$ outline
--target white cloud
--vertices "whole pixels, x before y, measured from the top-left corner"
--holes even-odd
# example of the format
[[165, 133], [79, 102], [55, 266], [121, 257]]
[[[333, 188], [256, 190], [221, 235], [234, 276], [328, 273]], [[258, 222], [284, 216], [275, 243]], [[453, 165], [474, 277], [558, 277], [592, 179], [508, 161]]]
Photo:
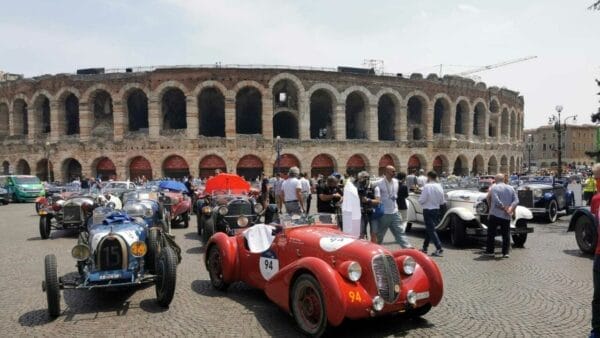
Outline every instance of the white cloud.
[[460, 11], [474, 14], [478, 14], [482, 11], [480, 9], [474, 6], [466, 4], [459, 4], [457, 7]]

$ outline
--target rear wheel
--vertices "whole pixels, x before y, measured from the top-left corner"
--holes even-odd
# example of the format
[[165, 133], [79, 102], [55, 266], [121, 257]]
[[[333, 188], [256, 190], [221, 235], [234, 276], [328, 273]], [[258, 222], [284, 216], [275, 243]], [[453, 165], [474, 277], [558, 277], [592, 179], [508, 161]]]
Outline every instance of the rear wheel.
[[39, 227], [40, 237], [43, 239], [47, 239], [50, 237], [51, 229], [51, 219], [52, 218], [47, 215], [43, 215], [45, 216], [40, 216], [39, 223]]
[[466, 229], [465, 225], [463, 221], [459, 219], [459, 217], [455, 215], [450, 215], [450, 239], [453, 246], [459, 247], [465, 245], [467, 237], [466, 236]]
[[56, 257], [53, 255], [47, 255], [44, 262], [45, 264], [45, 283], [44, 285], [47, 298], [48, 308], [48, 312], [50, 316], [54, 318], [60, 316], [60, 291], [57, 273], [57, 268]]
[[157, 277], [155, 287], [158, 304], [163, 307], [168, 307], [170, 304], [173, 298], [176, 285], [176, 272], [178, 259], [174, 251], [170, 246], [166, 246], [162, 250], [158, 259], [156, 270]]
[[211, 281], [211, 285], [217, 290], [224, 291], [228, 288], [229, 284], [223, 281], [223, 272], [222, 257], [219, 249], [217, 245], [213, 245], [210, 249], [208, 255], [207, 264], [207, 268], [209, 272], [209, 276]]
[[551, 200], [547, 208], [547, 213], [546, 218], [549, 223], [553, 223], [557, 221], [558, 215], [558, 208], [556, 200]]
[[[514, 243], [514, 247], [519, 248], [523, 248], [525, 243], [527, 239], [527, 234], [526, 232], [521, 232], [523, 233], [513, 234], [512, 237]], [[518, 229], [522, 229], [525, 231], [527, 226], [527, 225], [526, 221], [522, 220], [518, 220], [516, 224], [516, 228]]]
[[582, 216], [579, 216], [575, 222], [575, 236], [577, 244], [580, 249], [583, 253], [589, 254], [593, 254], [595, 250], [597, 239], [597, 235], [594, 229], [594, 224], [593, 220], [583, 214]]
[[317, 337], [323, 335], [327, 327], [327, 318], [324, 297], [320, 286], [317, 280], [311, 274], [302, 274], [294, 283], [291, 296], [291, 306], [292, 314], [297, 324], [302, 332], [308, 335]]

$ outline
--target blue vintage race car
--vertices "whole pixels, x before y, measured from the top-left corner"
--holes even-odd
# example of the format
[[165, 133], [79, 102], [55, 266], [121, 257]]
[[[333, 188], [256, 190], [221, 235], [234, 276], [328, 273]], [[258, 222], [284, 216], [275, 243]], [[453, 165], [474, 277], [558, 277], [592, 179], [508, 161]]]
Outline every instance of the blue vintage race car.
[[559, 212], [564, 212], [569, 215], [574, 209], [575, 205], [575, 197], [572, 191], [567, 190], [565, 182], [550, 176], [524, 176], [520, 178], [520, 183], [517, 190], [519, 199], [519, 205], [526, 207], [536, 216], [544, 216], [548, 222], [552, 223], [558, 220]]
[[122, 211], [116, 211], [109, 206], [96, 208], [87, 226], [87, 230], [80, 233], [77, 243], [71, 251], [72, 256], [77, 262], [78, 276], [72, 279], [58, 278], [57, 271], [56, 258], [53, 254], [45, 256], [45, 279], [42, 284], [42, 289], [46, 292], [49, 314], [53, 317], [60, 316], [60, 289], [70, 288], [77, 289], [118, 288], [131, 287], [154, 282], [156, 290], [157, 301], [160, 306], [168, 307], [173, 298], [176, 284], [176, 271], [180, 258], [180, 250], [172, 239], [156, 226], [149, 226], [143, 218], [133, 217]]

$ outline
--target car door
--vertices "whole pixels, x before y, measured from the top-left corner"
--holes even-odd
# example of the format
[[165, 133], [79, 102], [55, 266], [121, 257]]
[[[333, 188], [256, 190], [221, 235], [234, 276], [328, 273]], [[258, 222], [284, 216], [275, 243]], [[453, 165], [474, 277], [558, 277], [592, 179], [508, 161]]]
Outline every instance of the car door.
[[566, 208], [566, 189], [561, 185], [555, 185], [553, 190], [555, 198], [556, 198], [559, 210], [562, 210]]

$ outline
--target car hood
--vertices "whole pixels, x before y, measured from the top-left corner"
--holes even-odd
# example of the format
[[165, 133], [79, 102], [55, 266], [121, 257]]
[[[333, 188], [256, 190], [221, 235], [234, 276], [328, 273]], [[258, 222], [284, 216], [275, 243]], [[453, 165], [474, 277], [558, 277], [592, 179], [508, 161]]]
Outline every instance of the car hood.
[[42, 184], [17, 184], [17, 188], [19, 189], [34, 190], [43, 190], [44, 188]]
[[64, 205], [66, 206], [71, 205], [82, 205], [83, 203], [94, 204], [94, 199], [90, 197], [84, 196], [80, 196], [76, 197], [73, 197], [67, 200]]
[[99, 224], [91, 225], [89, 228], [89, 241], [92, 253], [96, 251], [97, 246], [101, 239], [109, 235], [117, 235], [123, 238], [129, 246], [133, 243], [139, 240], [145, 240], [145, 235], [141, 238], [145, 230], [144, 225], [136, 222], [123, 222], [121, 223], [114, 223], [110, 225]]
[[475, 203], [485, 198], [487, 194], [482, 192], [470, 190], [454, 190], [446, 193], [447, 197], [446, 196], [447, 201], [456, 201], [471, 202]]

